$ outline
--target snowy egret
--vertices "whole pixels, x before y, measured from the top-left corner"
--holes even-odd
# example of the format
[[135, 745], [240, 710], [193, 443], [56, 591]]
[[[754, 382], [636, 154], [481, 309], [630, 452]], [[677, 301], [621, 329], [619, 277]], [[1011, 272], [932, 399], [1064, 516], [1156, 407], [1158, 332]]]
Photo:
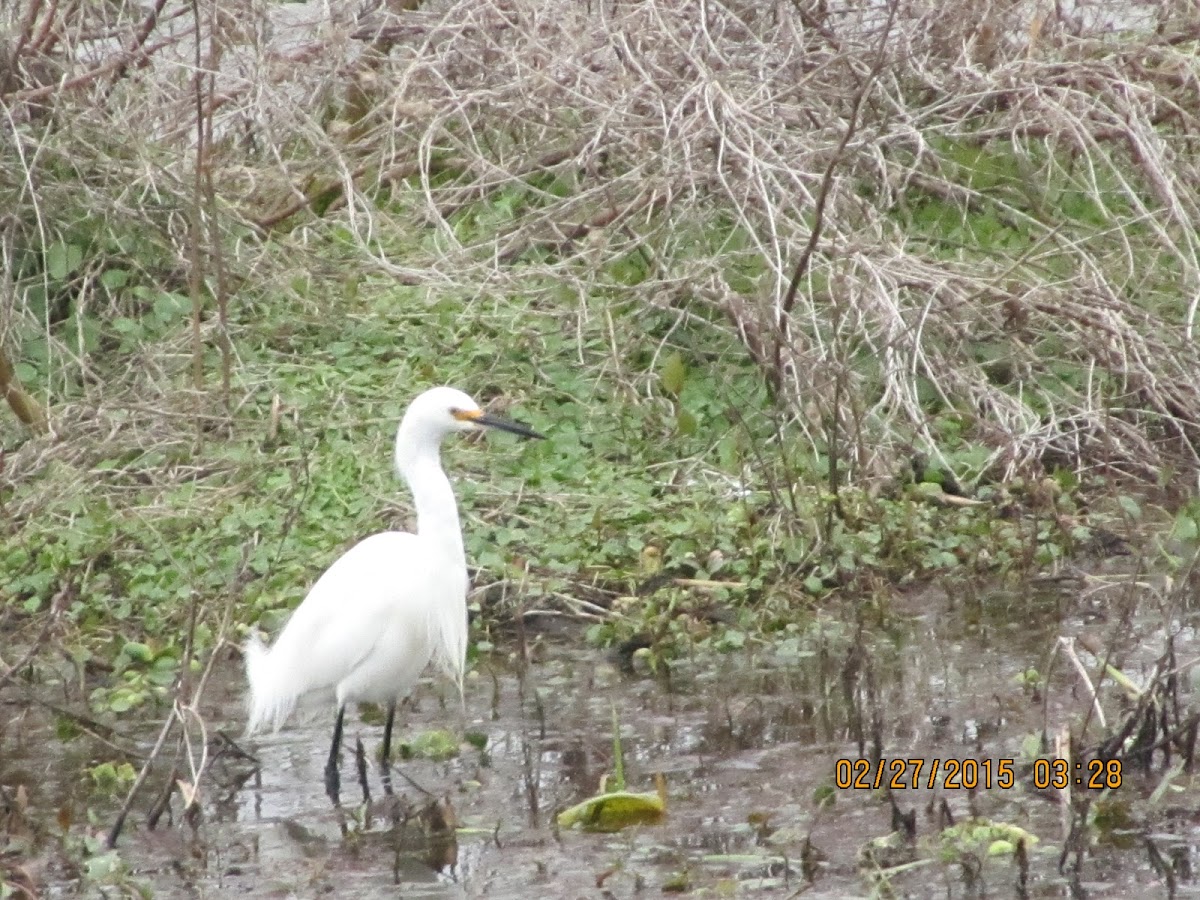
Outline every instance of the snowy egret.
[[[467, 394], [449, 387], [436, 387], [414, 398], [399, 426], [395, 444], [394, 466], [412, 493], [417, 515], [417, 533], [390, 531], [370, 535], [341, 556], [320, 576], [269, 650], [253, 635], [245, 647], [246, 670], [250, 688], [248, 734], [269, 728], [278, 731], [303, 697], [333, 697], [337, 710], [333, 739], [325, 772], [326, 792], [338, 803], [340, 749], [346, 704], [353, 702], [388, 703], [382, 757], [386, 774], [396, 702], [406, 696], [432, 659], [462, 688], [468, 632], [466, 601], [468, 577], [456, 500], [440, 461], [440, 446], [446, 434], [494, 428], [530, 438], [543, 437], [525, 425], [486, 414]], [[360, 775], [366, 795], [365, 771], [360, 761]]]

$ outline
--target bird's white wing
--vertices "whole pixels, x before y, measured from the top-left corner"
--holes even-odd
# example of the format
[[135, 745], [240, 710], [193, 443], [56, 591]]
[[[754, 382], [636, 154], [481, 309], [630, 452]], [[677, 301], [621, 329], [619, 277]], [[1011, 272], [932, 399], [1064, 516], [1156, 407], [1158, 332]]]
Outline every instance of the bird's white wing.
[[269, 653], [269, 667], [276, 691], [286, 690], [295, 698], [317, 691], [332, 691], [351, 674], [381, 650], [380, 643], [387, 640], [396, 644], [385, 649], [390, 656], [405, 656], [418, 672], [428, 661], [433, 649], [430, 621], [432, 604], [444, 601], [445, 591], [440, 588], [436, 560], [424, 551], [419, 537], [404, 532], [384, 532], [367, 537], [340, 557], [322, 574], [285, 626]]

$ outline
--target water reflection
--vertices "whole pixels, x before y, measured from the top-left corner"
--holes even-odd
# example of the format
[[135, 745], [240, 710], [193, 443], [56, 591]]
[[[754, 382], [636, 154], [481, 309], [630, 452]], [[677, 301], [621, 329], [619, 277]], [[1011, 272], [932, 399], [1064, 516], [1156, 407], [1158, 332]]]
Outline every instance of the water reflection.
[[[201, 786], [202, 815], [192, 828], [132, 820], [120, 850], [162, 897], [266, 891], [370, 897], [399, 884], [406, 897], [524, 897], [594, 893], [596, 881], [632, 877], [626, 886], [664, 884], [685, 871], [692, 887], [734, 880], [795, 880], [800, 870], [786, 860], [808, 859], [812, 897], [862, 893], [857, 861], [867, 839], [887, 834], [893, 814], [911, 818], [920, 840], [939, 825], [921, 810], [941, 811], [945, 824], [972, 815], [1019, 821], [1051, 847], [1062, 839], [1059, 807], [1023, 790], [982, 792], [918, 791], [893, 794], [889, 805], [874, 791], [840, 791], [821, 806], [837, 757], [1020, 757], [1023, 743], [1049, 724], [1074, 722], [1080, 704], [1068, 671], [1031, 694], [1015, 677], [1041, 665], [1058, 636], [1087, 629], [1068, 598], [952, 597], [929, 591], [896, 599], [885, 629], [849, 627], [857, 611], [844, 609], [787, 648], [751, 641], [740, 653], [675, 663], [668, 678], [626, 673], [607, 654], [562, 643], [524, 670], [509, 669], [500, 655], [482, 660], [468, 683], [457, 731], [485, 736], [484, 748], [463, 743], [458, 756], [446, 761], [408, 760], [393, 767], [424, 790], [396, 778], [396, 797], [380, 796], [370, 807], [331, 808], [323, 790], [325, 730], [321, 717], [250, 745], [257, 768], [240, 754], [241, 682], [234, 667], [228, 682], [215, 684], [206, 699], [210, 735], [224, 724], [231, 738], [215, 737], [209, 749], [215, 762]], [[0, 784], [10, 802], [20, 787], [45, 832], [58, 808], [89, 809], [103, 821], [105, 801], [89, 795], [83, 772], [113, 752], [85, 738], [58, 744], [49, 718], [23, 708], [1, 730]], [[654, 773], [666, 774], [669, 796], [667, 822], [615, 835], [557, 834], [554, 812], [594, 793], [612, 766], [614, 709], [631, 790], [651, 790]], [[1136, 881], [1137, 873], [1169, 871], [1177, 883], [1195, 884], [1197, 817], [1179, 810], [1151, 839], [1107, 843], [1090, 851], [1083, 868], [1115, 883]], [[1110, 639], [1129, 671], [1153, 664], [1161, 647], [1163, 618], [1146, 604], [1147, 615]], [[427, 689], [402, 718], [401, 738], [454, 719], [456, 702], [438, 703]], [[353, 717], [346, 724], [347, 749], [360, 735], [374, 761], [382, 729]], [[1195, 655], [1195, 631], [1174, 624], [1178, 656]], [[1058, 880], [1052, 853], [1031, 856], [1031, 872]], [[165, 782], [164, 774], [144, 795], [152, 798]], [[158, 726], [148, 721], [144, 752]], [[931, 883], [913, 874], [912, 891]], [[373, 795], [380, 773], [370, 765]]]

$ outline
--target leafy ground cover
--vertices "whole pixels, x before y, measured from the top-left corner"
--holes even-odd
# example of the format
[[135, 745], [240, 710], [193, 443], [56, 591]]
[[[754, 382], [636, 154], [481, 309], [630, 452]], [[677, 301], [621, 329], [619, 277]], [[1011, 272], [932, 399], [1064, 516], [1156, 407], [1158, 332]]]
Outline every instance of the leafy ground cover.
[[[305, 278], [302, 291], [241, 301], [230, 322], [237, 359], [231, 378], [238, 405], [231, 415], [190, 413], [186, 353], [159, 388], [167, 403], [138, 407], [131, 388], [120, 405], [106, 393], [106, 416], [63, 423], [59, 440], [29, 440], [14, 460], [33, 464], [4, 494], [13, 537], [2, 554], [10, 617], [33, 626], [53, 607], [64, 613], [62, 641], [77, 665], [111, 668], [113, 677], [92, 696], [98, 707], [120, 712], [168, 690], [187, 641], [206, 651], [224, 622], [275, 626], [319, 571], [360, 536], [387, 527], [409, 527], [407, 499], [391, 470], [390, 443], [408, 397], [434, 382], [454, 383], [502, 404], [548, 435], [548, 441], [526, 447], [499, 440], [450, 445], [446, 450], [463, 508], [469, 560], [478, 569], [476, 603], [486, 611], [480, 627], [539, 609], [597, 620], [593, 640], [624, 640], [640, 633], [685, 637], [696, 616], [747, 629], [780, 628], [805, 616], [827, 592], [947, 574], [1030, 573], [1095, 543], [1098, 528], [1125, 532], [1141, 508], [1114, 504], [1085, 510], [1086, 493], [1068, 471], [1032, 484], [976, 482], [984, 449], [963, 439], [943, 444], [959, 498], [929, 476], [916, 483], [908, 457], [894, 459], [895, 474], [872, 493], [858, 486], [829, 492], [828, 458], [788, 442], [788, 423], [775, 413], [758, 372], [728, 336], [720, 343], [706, 325], [670, 327], [670, 315], [603, 300], [547, 310], [522, 298], [437, 298], [382, 278], [358, 278], [354, 290]], [[139, 347], [186, 341], [187, 321], [164, 324]], [[657, 325], [665, 339], [638, 341]]]

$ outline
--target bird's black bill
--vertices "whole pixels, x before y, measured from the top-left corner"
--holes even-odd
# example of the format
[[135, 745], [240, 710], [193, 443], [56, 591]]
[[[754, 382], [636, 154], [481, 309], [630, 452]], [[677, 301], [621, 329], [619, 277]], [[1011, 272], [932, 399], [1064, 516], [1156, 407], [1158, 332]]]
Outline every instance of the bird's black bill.
[[544, 439], [544, 436], [525, 425], [521, 423], [496, 417], [486, 413], [472, 419], [475, 424], [489, 427], [504, 431], [527, 438]]

